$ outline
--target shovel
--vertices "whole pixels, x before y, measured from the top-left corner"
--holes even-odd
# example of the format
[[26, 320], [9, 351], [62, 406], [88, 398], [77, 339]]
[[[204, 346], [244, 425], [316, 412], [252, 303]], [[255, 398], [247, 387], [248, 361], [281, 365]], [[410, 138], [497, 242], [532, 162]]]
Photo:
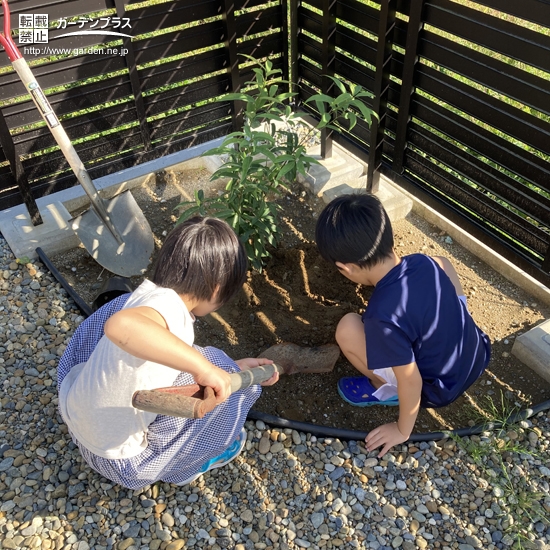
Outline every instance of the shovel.
[[153, 234], [145, 217], [129, 191], [123, 192], [109, 201], [101, 198], [84, 166], [36, 79], [11, 36], [10, 13], [7, 0], [2, 0], [4, 19], [4, 34], [0, 34], [0, 43], [4, 48], [17, 74], [25, 86], [37, 108], [91, 202], [91, 209], [72, 219], [72, 228], [91, 256], [102, 266], [115, 274], [123, 276], [132, 276], [144, 273], [149, 264], [154, 247]]
[[[326, 373], [332, 371], [340, 353], [339, 346], [332, 344], [310, 348], [304, 348], [291, 343], [283, 343], [273, 346], [261, 354], [261, 357], [279, 361], [277, 363], [269, 364], [230, 374], [231, 382], [231, 393], [268, 380], [277, 372], [281, 374], [312, 373]], [[189, 418], [201, 418], [206, 414], [214, 409], [216, 405], [216, 399], [213, 389], [209, 387], [202, 387], [197, 384], [183, 386], [174, 386], [149, 390], [140, 390], [135, 392], [132, 399], [133, 406], [140, 410], [171, 416]]]

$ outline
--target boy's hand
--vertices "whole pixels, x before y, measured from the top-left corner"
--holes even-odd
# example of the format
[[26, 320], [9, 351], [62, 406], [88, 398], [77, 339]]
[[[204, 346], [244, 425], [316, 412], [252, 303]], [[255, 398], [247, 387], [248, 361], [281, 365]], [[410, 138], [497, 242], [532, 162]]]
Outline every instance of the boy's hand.
[[388, 424], [385, 424], [369, 432], [365, 440], [367, 450], [371, 451], [379, 447], [384, 446], [378, 456], [380, 458], [384, 456], [393, 446], [404, 442], [409, 438], [403, 435], [399, 429], [397, 423], [392, 423]]
[[[241, 370], [247, 370], [251, 368], [255, 368], [263, 365], [272, 364], [273, 362], [272, 360], [264, 358], [244, 358], [235, 361]], [[270, 386], [276, 383], [279, 379], [279, 373], [276, 371], [272, 377], [268, 380], [259, 384], [262, 386]]]
[[212, 364], [212, 368], [202, 370], [195, 376], [195, 380], [198, 385], [211, 387], [214, 391], [216, 396], [216, 403], [218, 404], [226, 400], [231, 394], [231, 381], [229, 373], [221, 369]]

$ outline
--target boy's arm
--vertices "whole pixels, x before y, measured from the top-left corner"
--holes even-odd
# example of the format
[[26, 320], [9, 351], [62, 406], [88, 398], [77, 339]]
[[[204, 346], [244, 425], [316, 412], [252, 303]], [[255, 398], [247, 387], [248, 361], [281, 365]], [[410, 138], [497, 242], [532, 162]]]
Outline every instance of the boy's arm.
[[121, 310], [109, 318], [105, 324], [104, 331], [106, 336], [116, 345], [128, 353], [144, 360], [159, 363], [178, 370], [190, 373], [200, 385], [212, 387], [219, 402], [225, 400], [231, 393], [230, 389], [231, 385], [228, 373], [212, 364], [196, 350], [169, 331], [166, 322], [160, 313], [149, 307], [135, 307]]
[[420, 401], [422, 386], [422, 380], [417, 366], [414, 362], [409, 364], [393, 368], [397, 381], [397, 385], [399, 401], [399, 418], [397, 422], [383, 425], [369, 432], [365, 440], [367, 448], [369, 451], [381, 446], [383, 447], [378, 457], [381, 457], [392, 447], [397, 444], [402, 443], [409, 439], [411, 433], [414, 427], [420, 406]]

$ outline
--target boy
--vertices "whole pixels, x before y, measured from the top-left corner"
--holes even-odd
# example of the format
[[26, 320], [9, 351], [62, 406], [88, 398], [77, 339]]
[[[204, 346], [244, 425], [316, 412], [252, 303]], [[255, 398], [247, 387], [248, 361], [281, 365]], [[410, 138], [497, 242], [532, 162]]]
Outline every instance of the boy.
[[485, 370], [490, 358], [490, 343], [488, 338], [475, 324], [466, 307], [466, 300], [456, 272], [447, 258], [415, 254], [399, 258], [394, 250], [393, 234], [389, 218], [378, 198], [370, 194], [340, 196], [331, 202], [320, 215], [316, 228], [317, 246], [322, 256], [334, 264], [345, 277], [356, 283], [375, 287], [363, 316], [351, 313], [342, 318], [336, 329], [336, 340], [347, 359], [364, 376], [344, 378], [339, 381], [338, 390], [343, 399], [354, 406], [365, 407], [375, 405], [399, 406], [398, 422], [382, 425], [368, 433], [365, 441], [368, 451], [381, 447], [380, 458], [395, 445], [407, 441], [413, 429], [420, 406], [433, 408], [445, 406], [457, 399]]

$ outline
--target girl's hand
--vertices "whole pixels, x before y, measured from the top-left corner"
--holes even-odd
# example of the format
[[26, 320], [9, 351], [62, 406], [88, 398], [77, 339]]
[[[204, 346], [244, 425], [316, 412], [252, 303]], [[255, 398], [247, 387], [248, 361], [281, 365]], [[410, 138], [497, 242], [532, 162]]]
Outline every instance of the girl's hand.
[[369, 432], [365, 440], [367, 450], [371, 451], [379, 447], [384, 446], [378, 456], [380, 458], [384, 456], [393, 446], [404, 442], [409, 438], [403, 435], [399, 429], [397, 423], [392, 423], [388, 424], [385, 424]]
[[203, 369], [194, 377], [197, 384], [210, 387], [215, 391], [217, 405], [218, 404], [226, 400], [231, 394], [231, 381], [229, 373], [213, 365], [208, 369]]
[[[272, 364], [274, 361], [264, 358], [244, 358], [235, 361], [241, 370], [247, 370], [251, 368], [255, 368], [263, 365]], [[270, 386], [276, 383], [279, 379], [279, 373], [276, 371], [272, 377], [268, 380], [260, 384], [262, 386]]]

